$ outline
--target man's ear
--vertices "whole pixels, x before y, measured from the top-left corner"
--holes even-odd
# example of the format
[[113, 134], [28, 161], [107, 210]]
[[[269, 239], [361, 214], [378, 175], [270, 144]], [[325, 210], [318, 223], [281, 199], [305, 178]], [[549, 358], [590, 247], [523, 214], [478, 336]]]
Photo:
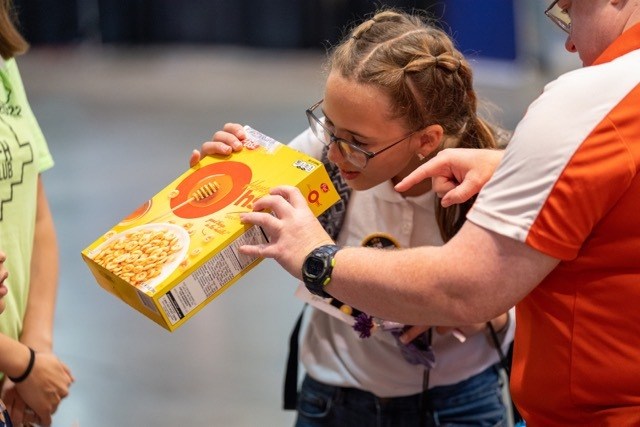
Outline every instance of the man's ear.
[[420, 140], [419, 144], [418, 152], [421, 156], [425, 158], [429, 158], [436, 149], [441, 145], [444, 134], [444, 131], [441, 125], [435, 124], [426, 127], [419, 132]]

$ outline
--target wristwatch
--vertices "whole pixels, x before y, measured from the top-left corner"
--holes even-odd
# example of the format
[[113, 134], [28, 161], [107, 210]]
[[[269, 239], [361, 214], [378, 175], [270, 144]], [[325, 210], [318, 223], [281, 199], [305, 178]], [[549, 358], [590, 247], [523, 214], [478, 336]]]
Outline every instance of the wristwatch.
[[307, 289], [313, 294], [326, 298], [331, 296], [323, 289], [331, 281], [331, 274], [335, 264], [334, 257], [336, 253], [341, 249], [336, 245], [324, 245], [314, 249], [305, 259], [302, 268], [302, 278]]

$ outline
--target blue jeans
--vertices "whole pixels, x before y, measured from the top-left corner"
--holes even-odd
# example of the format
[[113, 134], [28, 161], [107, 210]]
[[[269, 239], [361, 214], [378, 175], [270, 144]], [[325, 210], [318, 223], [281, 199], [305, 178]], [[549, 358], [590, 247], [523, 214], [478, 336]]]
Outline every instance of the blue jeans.
[[507, 413], [502, 399], [501, 382], [497, 368], [491, 367], [482, 373], [456, 384], [430, 388], [427, 393], [393, 398], [380, 398], [368, 392], [357, 389], [329, 386], [314, 380], [308, 376], [304, 379], [298, 399], [296, 427], [340, 426], [403, 427], [466, 426], [507, 426]]

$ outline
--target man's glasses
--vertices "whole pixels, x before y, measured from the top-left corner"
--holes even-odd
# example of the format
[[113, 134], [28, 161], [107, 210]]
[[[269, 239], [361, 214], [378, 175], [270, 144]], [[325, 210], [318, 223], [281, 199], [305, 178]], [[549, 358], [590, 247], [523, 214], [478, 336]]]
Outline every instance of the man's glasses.
[[571, 33], [571, 19], [569, 15], [566, 10], [558, 6], [558, 0], [554, 0], [551, 4], [545, 11], [545, 15], [549, 18], [564, 31], [567, 33]]
[[322, 104], [323, 99], [305, 111], [313, 134], [327, 147], [332, 143], [335, 143], [340, 151], [343, 157], [360, 170], [364, 169], [370, 159], [400, 143], [414, 134], [417, 130], [410, 133], [399, 140], [376, 152], [370, 152], [365, 150], [353, 143], [341, 138], [336, 137], [334, 133], [327, 127], [322, 119], [317, 117], [314, 112]]

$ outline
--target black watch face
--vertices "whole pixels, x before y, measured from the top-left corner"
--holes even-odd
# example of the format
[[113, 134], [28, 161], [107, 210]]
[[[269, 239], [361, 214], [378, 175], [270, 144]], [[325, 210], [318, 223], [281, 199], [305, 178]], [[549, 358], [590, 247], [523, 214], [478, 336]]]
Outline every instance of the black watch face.
[[306, 273], [309, 277], [316, 278], [323, 274], [325, 270], [325, 266], [324, 262], [320, 259], [312, 257], [307, 260], [306, 269], [305, 267]]

